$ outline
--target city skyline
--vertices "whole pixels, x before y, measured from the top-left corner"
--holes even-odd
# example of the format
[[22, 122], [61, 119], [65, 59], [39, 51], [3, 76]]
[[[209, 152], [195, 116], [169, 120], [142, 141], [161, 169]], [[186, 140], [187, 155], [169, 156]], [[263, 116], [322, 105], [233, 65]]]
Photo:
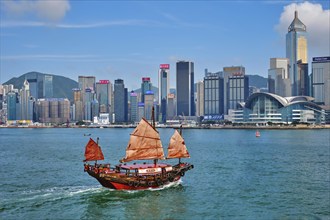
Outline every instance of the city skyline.
[[285, 34], [294, 17], [294, 10], [299, 11], [299, 18], [307, 27], [309, 45], [308, 62], [311, 63], [313, 57], [329, 55], [329, 19], [330, 13], [328, 1], [299, 2], [287, 1], [273, 1], [251, 2], [234, 1], [208, 2], [115, 2], [35, 1], [31, 2], [21, 1], [1, 1], [0, 34], [0, 83], [28, 72], [35, 71], [58, 75], [64, 75], [75, 80], [81, 75], [93, 75], [99, 80], [105, 79], [112, 81], [122, 78], [129, 89], [138, 88], [142, 77], [151, 77], [151, 81], [157, 84], [159, 64], [166, 63], [170, 64], [170, 87], [175, 88], [175, 63], [179, 60], [187, 60], [195, 63], [195, 82], [204, 78], [204, 69], [208, 68], [211, 72], [221, 71], [224, 66], [244, 66], [247, 74], [267, 77], [269, 66], [269, 59], [275, 57], [285, 57]]

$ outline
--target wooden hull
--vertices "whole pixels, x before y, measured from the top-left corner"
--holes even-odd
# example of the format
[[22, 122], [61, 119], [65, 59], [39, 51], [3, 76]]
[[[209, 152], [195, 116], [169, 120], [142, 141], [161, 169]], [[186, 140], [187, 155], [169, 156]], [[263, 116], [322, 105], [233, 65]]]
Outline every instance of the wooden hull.
[[85, 171], [91, 176], [97, 179], [101, 185], [107, 188], [119, 190], [136, 190], [155, 189], [162, 188], [171, 184], [178, 182], [181, 178], [181, 177], [185, 175], [185, 172], [193, 168], [193, 165], [187, 164], [180, 164], [173, 166], [173, 170], [169, 172], [165, 172], [154, 174], [143, 175], [139, 174], [138, 175], [132, 174], [128, 172], [124, 173], [123, 172], [119, 172], [115, 169], [111, 170], [110, 169], [102, 170], [95, 169], [95, 166], [88, 165], [87, 168], [85, 164]]

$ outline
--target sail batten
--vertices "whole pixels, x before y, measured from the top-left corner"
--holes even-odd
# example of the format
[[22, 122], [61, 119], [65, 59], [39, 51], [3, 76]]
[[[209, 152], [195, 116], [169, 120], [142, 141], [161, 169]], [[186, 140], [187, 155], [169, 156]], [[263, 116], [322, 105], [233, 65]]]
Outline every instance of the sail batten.
[[138, 137], [151, 139], [160, 140], [160, 138], [147, 137], [139, 135], [131, 134], [131, 136], [133, 136]]
[[88, 161], [103, 160], [104, 160], [104, 156], [100, 147], [91, 137], [85, 148], [85, 158], [84, 162]]
[[130, 139], [126, 149], [126, 157], [121, 160], [122, 162], [126, 162], [134, 160], [140, 160], [161, 159], [165, 159], [162, 145], [159, 134], [152, 126], [149, 122], [142, 118], [140, 122], [133, 132], [130, 136]]
[[185, 144], [184, 140], [177, 130], [176, 129], [170, 140], [170, 142], [168, 148], [168, 154], [167, 159], [178, 158], [190, 158], [190, 156]]

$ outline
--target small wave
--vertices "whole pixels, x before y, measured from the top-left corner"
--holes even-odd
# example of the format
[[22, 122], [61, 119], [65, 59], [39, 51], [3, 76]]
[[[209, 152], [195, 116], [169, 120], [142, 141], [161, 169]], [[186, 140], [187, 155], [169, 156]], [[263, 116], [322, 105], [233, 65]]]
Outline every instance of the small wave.
[[24, 202], [24, 201], [39, 200], [39, 199], [50, 200], [52, 201], [65, 198], [70, 197], [81, 194], [92, 193], [102, 190], [102, 187], [98, 186], [65, 186], [61, 187], [54, 187], [42, 189], [29, 190], [21, 192], [21, 198], [17, 200]]
[[41, 189], [29, 190], [18, 192], [9, 197], [1, 199], [0, 212], [7, 210], [15, 210], [38, 207], [43, 206], [44, 204], [61, 201], [61, 200], [77, 196], [82, 196], [85, 194], [96, 194], [104, 191], [103, 187], [96, 185], [92, 186], [72, 186], [54, 187]]
[[158, 188], [151, 188], [140, 190], [122, 190], [123, 192], [132, 193], [137, 193], [143, 191], [158, 191], [174, 187], [176, 187], [182, 184], [182, 180], [180, 178], [180, 180], [173, 182], [170, 183], [162, 186]]

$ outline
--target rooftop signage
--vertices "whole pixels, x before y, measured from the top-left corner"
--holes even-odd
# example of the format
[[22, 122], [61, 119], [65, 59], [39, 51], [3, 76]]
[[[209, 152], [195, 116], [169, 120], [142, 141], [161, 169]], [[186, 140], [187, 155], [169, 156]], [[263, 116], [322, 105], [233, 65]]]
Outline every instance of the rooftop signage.
[[330, 60], [330, 56], [326, 56], [328, 57], [313, 57], [313, 62], [329, 62]]
[[109, 84], [109, 80], [99, 80], [99, 84]]
[[173, 94], [168, 94], [168, 98], [170, 98], [174, 99], [175, 97], [175, 95]]
[[168, 64], [160, 64], [160, 69], [169, 69], [170, 67], [170, 65]]
[[223, 68], [224, 72], [237, 72], [241, 71], [241, 67], [225, 67]]
[[154, 93], [155, 92], [149, 90], [145, 92], [145, 95], [153, 95]]
[[242, 76], [245, 75], [241, 72], [234, 72], [230, 75], [233, 76]]
[[150, 81], [150, 77], [143, 77], [142, 80], [143, 82], [148, 81]]

